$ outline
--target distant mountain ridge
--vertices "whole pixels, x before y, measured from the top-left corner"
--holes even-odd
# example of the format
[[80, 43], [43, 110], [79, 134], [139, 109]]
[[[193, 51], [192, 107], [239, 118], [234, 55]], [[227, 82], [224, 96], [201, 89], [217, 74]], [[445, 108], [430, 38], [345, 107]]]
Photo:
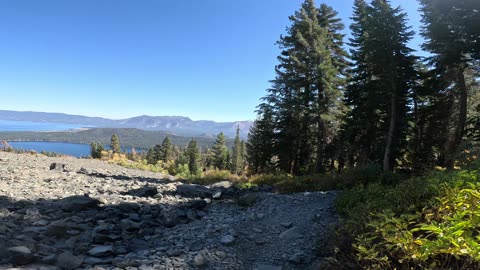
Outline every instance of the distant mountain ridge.
[[99, 117], [94, 117], [56, 113], [37, 112], [27, 111], [22, 111], [0, 110], [0, 120], [41, 122], [47, 122], [85, 125], [106, 128], [133, 128], [151, 131], [164, 131], [183, 136], [200, 136], [211, 137], [223, 131], [227, 137], [234, 137], [238, 125], [240, 128], [240, 135], [245, 139], [253, 122], [249, 121], [222, 122], [208, 121], [206, 120], [194, 121], [187, 117], [179, 116], [150, 116], [144, 115], [120, 120], [116, 120]]

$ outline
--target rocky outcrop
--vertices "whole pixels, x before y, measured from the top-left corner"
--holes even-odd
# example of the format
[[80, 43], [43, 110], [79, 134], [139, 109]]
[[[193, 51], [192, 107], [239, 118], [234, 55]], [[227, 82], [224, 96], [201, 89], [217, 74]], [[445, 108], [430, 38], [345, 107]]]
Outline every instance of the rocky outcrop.
[[[337, 221], [332, 206], [336, 192], [322, 192], [285, 195], [274, 194], [267, 188], [258, 188], [254, 190], [239, 190], [225, 182], [209, 186], [192, 185], [164, 179], [172, 178], [164, 175], [127, 169], [95, 160], [90, 160], [24, 155], [0, 152], [0, 266], [30, 269], [107, 269], [307, 269], [313, 264], [318, 262], [318, 243], [327, 238], [330, 226]], [[240, 204], [236, 198], [253, 197], [250, 204]], [[50, 169], [51, 164], [62, 164], [61, 169]]]

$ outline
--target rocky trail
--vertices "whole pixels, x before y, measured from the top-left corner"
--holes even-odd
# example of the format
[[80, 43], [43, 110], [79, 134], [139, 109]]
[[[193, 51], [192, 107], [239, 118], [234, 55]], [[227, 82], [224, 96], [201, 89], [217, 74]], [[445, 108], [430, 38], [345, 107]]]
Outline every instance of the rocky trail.
[[221, 182], [207, 187], [183, 183], [165, 175], [128, 169], [100, 161], [62, 157], [52, 158], [39, 155], [17, 154], [0, 152], [0, 269], [238, 269], [279, 270], [319, 269], [332, 226], [338, 221], [333, 206], [337, 192], [319, 192], [285, 195], [275, 194], [267, 187], [244, 190], [237, 189], [228, 182]]

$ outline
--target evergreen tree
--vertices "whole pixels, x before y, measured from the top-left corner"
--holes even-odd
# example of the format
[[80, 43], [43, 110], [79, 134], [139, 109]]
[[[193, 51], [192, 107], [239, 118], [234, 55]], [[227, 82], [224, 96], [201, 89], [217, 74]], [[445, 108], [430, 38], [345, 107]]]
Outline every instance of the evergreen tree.
[[346, 153], [351, 164], [355, 163], [360, 164], [370, 160], [383, 165], [384, 170], [393, 170], [396, 160], [402, 155], [406, 145], [406, 141], [409, 107], [409, 96], [413, 89], [414, 82], [417, 77], [414, 67], [416, 60], [407, 44], [414, 34], [406, 25], [406, 14], [399, 8], [392, 8], [387, 0], [373, 0], [370, 6], [363, 0], [355, 1], [352, 29], [352, 38], [350, 42], [354, 64], [352, 75], [346, 94], [345, 102], [350, 107], [350, 112], [346, 118], [342, 138], [348, 142]]
[[246, 145], [246, 154], [250, 172], [255, 173], [266, 173], [271, 172], [274, 166], [271, 161], [274, 155], [274, 145], [275, 139], [273, 118], [273, 114], [271, 108], [267, 106], [258, 110], [259, 116], [250, 129]]
[[480, 19], [480, 1], [470, 0], [464, 1], [442, 0], [420, 0], [424, 26], [422, 30], [422, 34], [426, 41], [421, 48], [433, 54], [428, 59], [428, 64], [434, 68], [431, 75], [435, 83], [435, 87], [439, 95], [436, 101], [439, 105], [436, 114], [436, 118], [442, 119], [441, 130], [437, 131], [445, 136], [439, 146], [441, 150], [440, 164], [449, 168], [453, 167], [455, 157], [463, 140], [467, 120], [468, 90], [465, 73], [470, 67], [478, 70], [478, 62], [480, 55], [480, 30], [478, 26]]
[[173, 146], [168, 136], [166, 136], [163, 141], [160, 147], [158, 155], [159, 159], [166, 163], [167, 162], [173, 159]]
[[114, 133], [111, 137], [111, 140], [110, 147], [114, 154], [116, 153], [120, 153], [121, 151], [121, 149], [119, 139], [117, 135], [115, 134]]
[[235, 174], [239, 174], [242, 172], [243, 164], [242, 141], [241, 143], [240, 136], [240, 131], [239, 127], [237, 127], [235, 141], [234, 139], [234, 144], [232, 149], [231, 168], [231, 172]]
[[192, 139], [189, 143], [185, 151], [185, 155], [187, 160], [188, 167], [191, 174], [192, 175], [196, 176], [200, 175], [201, 171], [200, 166], [200, 162], [201, 156], [200, 158], [200, 153], [196, 140]]
[[224, 135], [222, 131], [221, 133], [219, 133], [217, 137], [214, 145], [212, 148], [213, 155], [212, 160], [213, 158], [213, 164], [216, 168], [220, 170], [224, 170], [229, 168], [229, 153], [228, 149], [226, 145], [226, 140]]
[[92, 158], [96, 159], [100, 159], [102, 156], [102, 151], [104, 151], [104, 148], [102, 144], [100, 143], [91, 143], [90, 146], [90, 154]]
[[342, 48], [344, 36], [338, 32], [344, 27], [334, 10], [324, 4], [318, 9], [312, 0], [306, 0], [299, 11], [290, 17], [291, 25], [287, 30], [287, 35], [281, 37], [278, 44], [282, 51], [278, 59], [280, 63], [276, 68], [276, 76], [261, 107], [270, 107], [274, 116], [276, 145], [275, 152], [279, 160], [279, 166], [283, 171], [294, 174], [300, 174], [325, 171], [325, 163], [330, 157], [326, 155], [326, 150], [336, 135], [342, 113], [341, 93], [346, 72], [346, 53]]

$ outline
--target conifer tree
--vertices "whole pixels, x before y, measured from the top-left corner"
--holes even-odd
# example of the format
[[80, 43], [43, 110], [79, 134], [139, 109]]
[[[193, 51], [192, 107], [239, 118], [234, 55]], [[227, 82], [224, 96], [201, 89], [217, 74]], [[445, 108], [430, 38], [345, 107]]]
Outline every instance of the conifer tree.
[[111, 137], [111, 140], [110, 147], [114, 154], [116, 153], [120, 153], [121, 151], [121, 149], [119, 139], [117, 135], [115, 134], [114, 133]]
[[260, 173], [270, 173], [274, 166], [271, 161], [274, 155], [274, 145], [275, 139], [273, 117], [272, 109], [269, 106], [258, 109], [259, 116], [250, 129], [246, 145], [246, 154], [250, 172], [255, 174]]
[[229, 168], [229, 151], [226, 145], [226, 140], [224, 135], [222, 131], [221, 133], [219, 133], [217, 137], [214, 145], [212, 148], [213, 155], [212, 160], [213, 158], [213, 164], [216, 168], [220, 170], [224, 170]]
[[275, 154], [279, 160], [279, 168], [287, 173], [300, 174], [325, 171], [325, 163], [330, 157], [325, 155], [327, 147], [331, 144], [337, 132], [342, 114], [341, 92], [344, 84], [345, 70], [347, 62], [345, 58], [346, 52], [342, 49], [343, 41], [343, 35], [339, 33], [343, 27], [334, 10], [324, 4], [318, 9], [313, 0], [306, 0], [302, 5], [300, 10], [290, 17], [291, 25], [277, 43], [282, 50], [278, 59], [279, 63], [276, 68], [276, 76], [261, 107], [270, 107], [274, 117], [275, 145]]
[[439, 147], [441, 151], [440, 164], [449, 168], [453, 167], [455, 157], [463, 140], [467, 121], [468, 89], [465, 74], [469, 68], [478, 69], [478, 61], [480, 57], [480, 30], [478, 26], [480, 22], [480, 1], [425, 0], [420, 0], [424, 26], [422, 30], [422, 34], [426, 41], [421, 48], [433, 54], [428, 59], [428, 64], [434, 68], [431, 75], [435, 83], [435, 87], [439, 95], [436, 101], [439, 105], [436, 117], [442, 119], [441, 129], [437, 132], [445, 135]]
[[237, 127], [236, 132], [236, 136], [234, 140], [234, 144], [232, 148], [231, 168], [231, 172], [234, 174], [239, 174], [242, 172], [243, 164], [242, 141], [241, 143], [240, 136], [240, 129], [241, 128]]
[[173, 146], [168, 136], [166, 136], [163, 141], [160, 147], [159, 152], [159, 156], [158, 154], [159, 159], [166, 163], [166, 162], [173, 159]]
[[200, 158], [200, 153], [196, 140], [192, 139], [189, 143], [185, 151], [185, 155], [186, 157], [189, 170], [192, 175], [196, 176], [200, 175], [201, 172], [200, 167], [200, 162], [201, 156]]

